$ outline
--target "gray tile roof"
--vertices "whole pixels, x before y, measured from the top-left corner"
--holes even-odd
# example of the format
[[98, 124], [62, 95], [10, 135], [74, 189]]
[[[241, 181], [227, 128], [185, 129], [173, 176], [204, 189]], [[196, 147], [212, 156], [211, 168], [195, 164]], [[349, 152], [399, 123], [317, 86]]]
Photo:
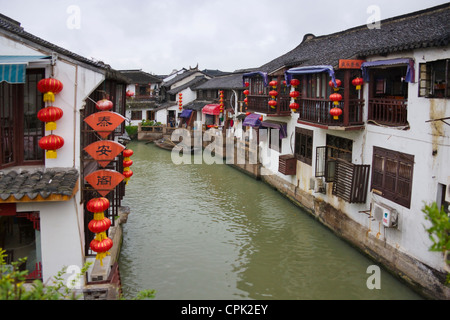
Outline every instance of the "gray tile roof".
[[123, 75], [130, 79], [133, 84], [143, 84], [147, 85], [150, 83], [154, 84], [155, 83], [160, 83], [163, 81], [158, 76], [150, 74], [141, 70], [119, 70]]
[[201, 90], [216, 89], [220, 90], [233, 89], [243, 89], [242, 77], [245, 72], [238, 72], [236, 73], [231, 73], [226, 75], [218, 76], [209, 80], [201, 85], [196, 87], [196, 90]]
[[413, 13], [388, 19], [381, 21], [380, 29], [369, 29], [367, 25], [360, 26], [343, 31], [323, 36], [306, 35], [302, 43], [289, 52], [265, 64], [258, 69], [265, 72], [270, 73], [285, 67], [324, 65], [338, 66], [339, 59], [363, 58], [373, 55], [382, 55], [397, 52], [409, 51], [414, 49], [445, 46], [449, 44], [450, 36], [450, 3], [442, 5]]
[[76, 187], [79, 176], [78, 170], [71, 168], [56, 168], [48, 169], [41, 168], [37, 169], [28, 169], [30, 170], [18, 169], [4, 170], [0, 171], [0, 200], [4, 201], [8, 200], [13, 202], [24, 200], [30, 201], [37, 200], [39, 195], [44, 199], [50, 199], [54, 195], [71, 197]]

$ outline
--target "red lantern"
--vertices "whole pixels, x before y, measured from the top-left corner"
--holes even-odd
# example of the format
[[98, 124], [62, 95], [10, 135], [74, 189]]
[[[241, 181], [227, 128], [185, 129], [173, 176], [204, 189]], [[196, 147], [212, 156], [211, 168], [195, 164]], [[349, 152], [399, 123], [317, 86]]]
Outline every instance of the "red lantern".
[[245, 98], [244, 100], [245, 104], [248, 104], [248, 98]]
[[94, 233], [99, 233], [107, 231], [110, 228], [111, 224], [111, 220], [108, 218], [104, 218], [100, 220], [94, 220], [96, 219], [91, 220], [88, 225], [89, 230]]
[[38, 119], [41, 121], [46, 123], [45, 128], [46, 131], [49, 131], [56, 130], [57, 126], [55, 121], [56, 121], [62, 118], [63, 114], [63, 113], [62, 109], [52, 106], [50, 106], [40, 110], [37, 115]]
[[335, 120], [338, 120], [340, 115], [342, 115], [342, 110], [340, 108], [336, 107], [335, 107], [330, 110], [330, 114], [332, 115]]
[[274, 100], [270, 100], [268, 103], [270, 107], [275, 109], [277, 105], [277, 102]]
[[124, 160], [123, 163], [123, 167], [130, 167], [133, 163], [133, 161], [131, 160]]
[[90, 248], [95, 252], [100, 253], [105, 253], [109, 251], [112, 248], [113, 244], [112, 240], [110, 238], [106, 237], [106, 238], [102, 240], [98, 240], [96, 239], [92, 240], [90, 244]]
[[364, 82], [362, 78], [355, 78], [352, 82], [353, 85], [356, 86], [356, 90], [360, 90], [362, 85], [363, 85], [363, 81]]
[[263, 121], [263, 116], [260, 116], [259, 120], [262, 121]]
[[248, 91], [250, 90], [244, 90], [243, 94], [244, 92], [244, 95], [248, 96], [246, 95], [249, 95], [250, 92]]
[[290, 97], [296, 99], [299, 97], [300, 93], [297, 91], [293, 91], [291, 92], [290, 93]]
[[245, 87], [249, 87], [250, 85], [250, 83], [249, 82], [245, 82], [244, 86], [245, 84]]
[[339, 105], [339, 103], [342, 99], [342, 95], [337, 93], [334, 93], [330, 95], [330, 100], [334, 102], [334, 105]]
[[134, 96], [134, 92], [133, 92], [129, 90], [126, 92], [126, 96], [129, 97], [133, 97]]
[[341, 87], [342, 83], [342, 81], [338, 79], [335, 79], [336, 83], [336, 87], [332, 80], [329, 82], [329, 86], [333, 88], [336, 91], [340, 90], [337, 88]]
[[99, 213], [103, 212], [109, 208], [110, 204], [109, 200], [108, 199], [104, 197], [99, 197], [101, 198], [94, 198], [89, 201], [86, 205], [87, 210], [94, 213]]
[[246, 116], [250, 115], [251, 113], [250, 112], [246, 112]]
[[127, 185], [128, 183], [128, 182], [133, 175], [133, 171], [128, 168], [128, 170], [124, 171], [123, 174], [125, 177], [124, 181], [125, 181]]
[[277, 81], [272, 81], [268, 84], [275, 89], [277, 87], [278, 83]]
[[269, 95], [274, 99], [278, 96], [278, 92], [275, 90], [273, 90], [269, 92]]
[[289, 107], [291, 108], [293, 112], [296, 112], [299, 107], [299, 104], [297, 103], [291, 103]]
[[296, 79], [292, 79], [290, 82], [293, 87], [297, 87], [300, 83], [300, 80]]
[[37, 89], [42, 93], [44, 93], [44, 99], [43, 97], [44, 102], [54, 102], [55, 98], [55, 94], [61, 92], [63, 88], [63, 84], [59, 80], [51, 78], [46, 78], [41, 80], [40, 80], [37, 85]]
[[107, 99], [102, 99], [96, 103], [96, 108], [101, 111], [108, 111], [112, 109], [113, 107], [113, 102]]
[[123, 156], [127, 158], [131, 157], [132, 156], [134, 152], [130, 149], [125, 149], [123, 152]]
[[56, 159], [57, 155], [56, 150], [61, 148], [64, 144], [64, 140], [62, 137], [55, 135], [52, 134], [47, 136], [42, 137], [39, 141], [39, 145], [42, 149], [46, 150], [46, 158], [49, 159]]

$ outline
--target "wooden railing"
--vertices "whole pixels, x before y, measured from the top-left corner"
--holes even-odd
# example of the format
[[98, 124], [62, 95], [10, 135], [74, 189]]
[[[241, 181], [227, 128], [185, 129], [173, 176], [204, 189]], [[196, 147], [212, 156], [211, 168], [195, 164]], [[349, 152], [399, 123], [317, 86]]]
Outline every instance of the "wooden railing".
[[261, 95], [248, 95], [248, 104], [247, 111], [263, 113], [269, 115], [288, 116], [292, 113], [289, 107], [290, 101], [290, 97], [280, 96], [277, 101], [278, 103], [275, 108], [270, 107], [268, 103], [270, 98], [269, 96]]
[[299, 114], [299, 120], [325, 125], [340, 126], [363, 125], [363, 114], [364, 100], [360, 99], [353, 99], [348, 101], [348, 112], [343, 101], [340, 102], [339, 107], [343, 110], [343, 114], [336, 121], [331, 114], [330, 116], [330, 111], [333, 106], [333, 102], [329, 100], [312, 98], [300, 98], [298, 101], [300, 107], [297, 111]]
[[372, 98], [369, 100], [368, 113], [368, 120], [380, 124], [390, 126], [400, 126], [407, 125], [407, 99], [396, 99], [376, 98]]

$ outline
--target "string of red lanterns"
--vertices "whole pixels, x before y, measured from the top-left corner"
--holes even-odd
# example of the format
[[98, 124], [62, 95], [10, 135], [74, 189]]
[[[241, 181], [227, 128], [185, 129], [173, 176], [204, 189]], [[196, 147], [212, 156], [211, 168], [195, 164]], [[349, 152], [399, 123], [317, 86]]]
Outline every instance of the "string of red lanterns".
[[133, 150], [129, 149], [125, 149], [123, 152], [124, 160], [123, 158], [123, 163], [124, 169], [123, 174], [125, 177], [126, 178], [124, 180], [127, 186], [128, 182], [133, 174], [133, 172], [130, 168], [130, 167], [133, 163], [133, 161], [129, 158], [134, 154]]
[[90, 247], [93, 251], [97, 253], [96, 259], [100, 261], [101, 266], [103, 266], [103, 260], [106, 256], [110, 254], [109, 251], [113, 245], [113, 241], [106, 235], [106, 231], [110, 228], [111, 224], [111, 220], [105, 217], [104, 212], [109, 208], [110, 204], [109, 199], [102, 197], [92, 199], [88, 202], [86, 206], [87, 210], [95, 214], [94, 215], [93, 220], [90, 221], [88, 225], [88, 229], [95, 234], [95, 238], [90, 242]]
[[183, 104], [182, 103], [182, 93], [179, 93], [179, 100], [178, 98], [179, 102], [179, 109], [181, 112]]
[[271, 97], [271, 101], [270, 99], [268, 103], [269, 105], [272, 109], [275, 109], [277, 105], [277, 103], [276, 99], [278, 95], [278, 91], [276, 90], [278, 85], [278, 82], [274, 80], [269, 83], [269, 86], [271, 86], [273, 90], [270, 91], [269, 94]]
[[[64, 146], [64, 139], [61, 137], [52, 133], [57, 127], [56, 121], [60, 120], [63, 115], [62, 109], [51, 105], [40, 110], [37, 115], [39, 120], [45, 123], [45, 131], [51, 131], [50, 135], [42, 137], [39, 141], [38, 144], [41, 149], [46, 150], [46, 159], [57, 159], [57, 150]], [[46, 105], [55, 102], [55, 95], [59, 93], [63, 90], [63, 85], [61, 81], [53, 78], [45, 78], [38, 81], [37, 88], [43, 95], [43, 100]]]
[[289, 106], [292, 111], [295, 112], [299, 109], [299, 105], [296, 101], [299, 96], [300, 96], [300, 92], [296, 90], [298, 89], [297, 88], [300, 84], [300, 80], [296, 79], [292, 79], [290, 82], [291, 86], [295, 89], [294, 90], [290, 92], [290, 97], [294, 99], [294, 102], [289, 105], [291, 106]]
[[335, 83], [332, 81], [329, 82], [330, 87], [334, 88], [334, 93], [331, 94], [329, 98], [333, 103], [334, 107], [330, 110], [330, 115], [332, 115], [334, 120], [338, 120], [340, 115], [342, 115], [342, 109], [338, 107], [340, 102], [343, 98], [342, 95], [338, 93], [339, 90], [342, 83], [341, 80], [337, 79], [336, 78]]

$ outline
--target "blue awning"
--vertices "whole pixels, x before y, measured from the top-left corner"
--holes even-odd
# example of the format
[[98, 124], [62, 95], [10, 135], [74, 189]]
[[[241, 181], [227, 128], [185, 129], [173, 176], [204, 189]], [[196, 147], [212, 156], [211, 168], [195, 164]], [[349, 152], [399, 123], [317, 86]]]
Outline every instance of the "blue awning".
[[268, 86], [268, 77], [267, 73], [259, 71], [254, 71], [256, 72], [251, 72], [243, 74], [243, 86], [245, 86], [245, 82], [246, 78], [251, 78], [256, 76], [260, 76], [262, 77], [264, 82], [264, 86]]
[[42, 59], [47, 59], [51, 56], [0, 56], [0, 82], [5, 81], [12, 84], [25, 83], [25, 79], [26, 69], [29, 63], [32, 62], [38, 61]]
[[405, 77], [405, 81], [407, 82], [414, 83], [415, 79], [415, 76], [414, 59], [405, 58], [403, 59], [395, 59], [383, 60], [368, 62], [364, 62], [361, 66], [364, 81], [368, 82], [370, 80], [369, 77], [369, 73], [367, 69], [371, 67], [399, 65], [407, 65], [407, 71]]
[[250, 114], [245, 118], [243, 122], [243, 126], [259, 127], [261, 125], [261, 121], [260, 119], [261, 115], [257, 114]]
[[292, 80], [294, 75], [308, 74], [312, 74], [326, 72], [328, 73], [336, 87], [337, 86], [335, 78], [335, 74], [334, 70], [332, 66], [324, 65], [320, 65], [318, 66], [313, 66], [299, 67], [290, 69], [285, 72], [285, 77], [286, 83], [289, 87], [290, 83], [291, 79]]
[[184, 109], [181, 113], [179, 117], [182, 118], [190, 118], [191, 115], [193, 110]]

